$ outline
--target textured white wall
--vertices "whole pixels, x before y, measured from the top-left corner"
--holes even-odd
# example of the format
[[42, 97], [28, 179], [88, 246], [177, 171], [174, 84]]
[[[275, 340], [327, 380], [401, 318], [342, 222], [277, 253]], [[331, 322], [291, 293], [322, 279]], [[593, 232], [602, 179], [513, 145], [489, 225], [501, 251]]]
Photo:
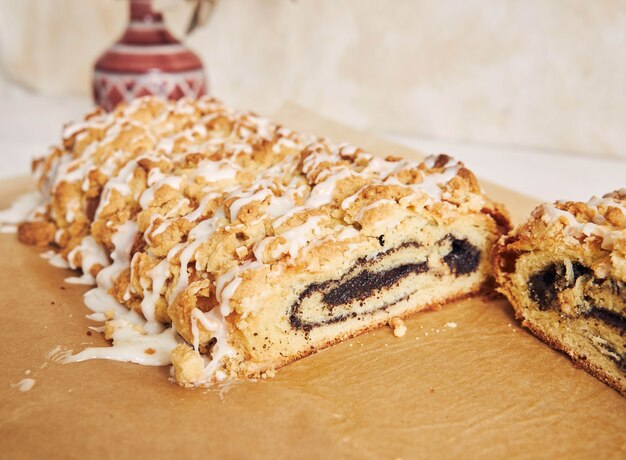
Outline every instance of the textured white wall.
[[[391, 131], [483, 143], [539, 147], [593, 154], [626, 156], [626, 0], [504, 0], [498, 1], [476, 0], [219, 0], [210, 23], [187, 41], [205, 59], [214, 94], [237, 106], [267, 113], [289, 98], [327, 115], [357, 125]], [[5, 74], [41, 92], [88, 92], [91, 62], [125, 28], [126, 2], [119, 0], [0, 0], [0, 43]], [[161, 0], [173, 30], [181, 31], [190, 7], [181, 0]]]

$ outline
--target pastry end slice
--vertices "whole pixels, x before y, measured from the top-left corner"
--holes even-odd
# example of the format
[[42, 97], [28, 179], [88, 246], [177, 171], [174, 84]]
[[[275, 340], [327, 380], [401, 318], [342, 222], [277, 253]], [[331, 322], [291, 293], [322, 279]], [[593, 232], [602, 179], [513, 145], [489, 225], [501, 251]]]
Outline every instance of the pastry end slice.
[[[336, 194], [344, 187], [346, 191], [336, 202], [343, 216], [342, 224], [332, 216], [338, 212], [314, 208], [274, 221], [275, 233], [256, 242], [251, 249], [251, 256], [218, 277], [214, 289], [203, 279], [194, 282], [170, 305], [168, 312], [178, 332], [190, 343], [205, 343], [212, 362], [220, 362], [220, 372], [227, 376], [248, 377], [262, 376], [290, 362], [341, 341], [408, 315], [482, 292], [493, 280], [490, 258], [492, 248], [499, 237], [507, 231], [509, 223], [506, 211], [485, 197], [476, 186], [475, 178], [467, 169], [447, 156], [428, 158], [421, 168], [434, 168], [414, 190], [426, 189], [429, 182], [441, 181], [448, 184], [438, 201], [428, 198], [428, 204], [407, 209], [403, 203], [404, 185], [372, 182], [359, 187], [348, 186], [353, 179], [347, 176], [335, 189]], [[193, 358], [194, 351], [181, 349], [173, 359], [176, 378], [180, 383], [195, 385], [193, 368], [201, 369]], [[208, 314], [217, 322], [223, 321], [227, 339], [221, 340], [205, 326], [196, 332], [191, 313], [216, 300], [215, 308]]]
[[626, 188], [583, 203], [567, 201], [541, 205], [534, 210], [530, 219], [507, 237], [502, 238], [494, 250], [494, 268], [496, 279], [500, 286], [499, 290], [507, 296], [522, 324], [551, 346], [568, 354], [575, 363], [626, 396]]

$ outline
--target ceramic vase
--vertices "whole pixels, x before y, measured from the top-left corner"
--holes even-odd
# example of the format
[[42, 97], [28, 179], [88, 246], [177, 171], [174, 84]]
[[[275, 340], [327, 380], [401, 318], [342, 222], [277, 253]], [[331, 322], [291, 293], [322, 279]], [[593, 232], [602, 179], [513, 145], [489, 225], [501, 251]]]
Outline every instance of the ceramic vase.
[[122, 37], [105, 52], [96, 62], [93, 77], [93, 94], [95, 102], [107, 110], [112, 110], [119, 102], [128, 102], [135, 98], [148, 95], [153, 95], [175, 100], [184, 97], [198, 98], [207, 92], [207, 84], [203, 65], [199, 57], [168, 32], [165, 26], [162, 14], [154, 10], [150, 0], [130, 0], [130, 21]]

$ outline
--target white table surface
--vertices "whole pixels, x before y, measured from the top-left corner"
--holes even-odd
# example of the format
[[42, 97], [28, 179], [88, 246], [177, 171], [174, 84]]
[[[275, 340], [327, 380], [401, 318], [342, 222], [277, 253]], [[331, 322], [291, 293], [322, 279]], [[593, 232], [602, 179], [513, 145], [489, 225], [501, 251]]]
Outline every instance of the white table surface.
[[[480, 177], [545, 201], [560, 199], [586, 200], [593, 195], [599, 195], [615, 189], [626, 187], [626, 159], [597, 158], [531, 149], [473, 145], [459, 142], [394, 135], [378, 132], [377, 134], [425, 153], [435, 153], [444, 152], [460, 159]], [[29, 173], [31, 158], [45, 154], [49, 146], [59, 141], [62, 124], [72, 120], [78, 120], [91, 106], [91, 101], [85, 97], [55, 97], [35, 95], [15, 86], [0, 83], [0, 179]], [[349, 126], [350, 120], [337, 120]]]

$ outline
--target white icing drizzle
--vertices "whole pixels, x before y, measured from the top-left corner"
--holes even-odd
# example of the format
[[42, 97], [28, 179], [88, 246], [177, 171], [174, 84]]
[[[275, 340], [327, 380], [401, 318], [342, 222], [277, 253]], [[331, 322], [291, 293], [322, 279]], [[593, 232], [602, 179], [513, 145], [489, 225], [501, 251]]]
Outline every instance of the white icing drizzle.
[[43, 197], [37, 192], [30, 192], [22, 195], [15, 199], [15, 200], [10, 207], [0, 212], [0, 233], [15, 233], [17, 229], [17, 225], [29, 219], [42, 204]]
[[48, 260], [49, 264], [55, 267], [60, 268], [70, 268], [65, 258], [60, 254], [55, 253], [52, 249], [42, 253], [39, 256], [47, 260]]
[[158, 143], [156, 147], [157, 150], [160, 150], [166, 153], [171, 153], [174, 149], [175, 139], [170, 137], [166, 138], [161, 138]]
[[190, 261], [201, 244], [210, 238], [217, 228], [219, 220], [223, 217], [222, 213], [217, 214], [212, 218], [201, 222], [190, 231], [188, 238], [187, 245], [179, 254], [180, 264], [180, 274], [176, 285], [173, 290], [169, 299], [170, 303], [188, 286], [188, 273], [187, 269]]
[[205, 356], [205, 362], [209, 362], [205, 365], [204, 376], [205, 382], [210, 382], [214, 377], [216, 381], [223, 381], [226, 377], [225, 373], [219, 369], [225, 358], [235, 356], [236, 352], [229, 343], [228, 339], [230, 335], [223, 315], [222, 315], [214, 309], [202, 316], [209, 320], [213, 320], [212, 324], [201, 323], [213, 336], [217, 340], [212, 349], [212, 357], [210, 361]]
[[152, 288], [148, 289], [144, 285], [143, 297], [141, 303], [141, 309], [144, 316], [150, 321], [155, 320], [155, 314], [156, 302], [159, 298], [162, 290], [166, 282], [170, 277], [170, 259], [179, 251], [183, 244], [177, 244], [168, 253], [167, 257], [161, 261], [151, 269], [150, 274], [152, 281]]
[[185, 216], [183, 217], [188, 221], [192, 222], [196, 221], [200, 217], [201, 217], [204, 212], [207, 205], [210, 201], [214, 200], [221, 195], [217, 193], [208, 193], [203, 196], [197, 208], [193, 211]]
[[[406, 184], [402, 183], [395, 177], [388, 177], [392, 174], [406, 168], [416, 168], [418, 163], [407, 160], [396, 162], [388, 162], [374, 158], [369, 162], [374, 165], [366, 167], [362, 172], [374, 172], [385, 179], [381, 182], [376, 182], [370, 183], [364, 186], [355, 193], [344, 199], [341, 204], [342, 209], [347, 210], [357, 201], [364, 191], [373, 186], [380, 185], [394, 185], [406, 188], [410, 188], [414, 193], [401, 199], [399, 204], [409, 203], [414, 199], [426, 195], [431, 203], [442, 200], [442, 191], [441, 186], [445, 185], [456, 176], [462, 166], [456, 162], [449, 162], [441, 173], [436, 173], [428, 174], [422, 173], [422, 182], [415, 184]], [[425, 164], [430, 168], [434, 167], [437, 156], [430, 156], [425, 159]], [[361, 210], [357, 215], [361, 215], [366, 210]], [[371, 204], [365, 206], [370, 209]]]
[[205, 325], [205, 329], [210, 330], [214, 328], [212, 322], [205, 316], [205, 312], [203, 312], [197, 308], [194, 308], [191, 313], [191, 324], [192, 336], [193, 340], [192, 342], [193, 348], [197, 351], [199, 348], [199, 333], [198, 322], [207, 323], [209, 325]]
[[355, 216], [353, 220], [357, 222], [361, 223], [364, 216], [367, 212], [371, 210], [381, 206], [385, 204], [391, 204], [395, 205], [397, 203], [393, 200], [387, 199], [382, 199], [374, 202], [361, 208]]
[[129, 124], [130, 120], [123, 119], [118, 123], [114, 123], [107, 128], [106, 131], [105, 136], [102, 140], [100, 144], [105, 145], [110, 143], [114, 141], [120, 134], [124, 125]]
[[265, 212], [270, 216], [276, 218], [282, 216], [294, 208], [295, 203], [294, 202], [293, 197], [289, 196], [273, 196], [268, 207], [266, 208]]
[[76, 276], [65, 278], [65, 282], [69, 284], [86, 285], [95, 285], [96, 281], [94, 277], [90, 274], [86, 272], [80, 276]]
[[62, 240], [62, 239], [66, 232], [65, 229], [61, 228], [59, 228], [55, 231], [54, 238], [54, 242], [58, 244], [60, 244]]
[[178, 253], [181, 264], [181, 267], [178, 280], [176, 285], [172, 290], [167, 302], [173, 302], [179, 293], [187, 287], [188, 283], [188, 276], [187, 267], [190, 260], [199, 246], [204, 242], [208, 240], [218, 226], [219, 221], [223, 218], [223, 211], [218, 208], [212, 218], [201, 222], [190, 231], [187, 242], [175, 245], [168, 253], [165, 259], [158, 263], [150, 272], [152, 280], [152, 289], [148, 289], [144, 285], [143, 298], [141, 304], [141, 308], [144, 316], [150, 320], [154, 320], [155, 305], [161, 294], [162, 290], [170, 276], [170, 269], [171, 261]]
[[62, 135], [63, 139], [69, 139], [73, 136], [83, 131], [88, 130], [94, 126], [94, 122], [76, 122], [66, 125], [63, 130]]
[[144, 317], [120, 304], [100, 286], [89, 291], [84, 296], [85, 304], [93, 313], [87, 318], [97, 321], [107, 321], [107, 327], [113, 330], [111, 337], [113, 341], [113, 346], [95, 347], [89, 347], [74, 355], [70, 352], [64, 353], [60, 360], [65, 363], [83, 361], [93, 359], [105, 359], [157, 366], [167, 365], [171, 363], [170, 355], [173, 348], [179, 343], [174, 326], [166, 327], [161, 324], [151, 321], [147, 321]]
[[[164, 216], [157, 214], [151, 215], [151, 222], [149, 227], [145, 233], [145, 238], [148, 242], [152, 242], [152, 238], [164, 233], [172, 222], [171, 218], [177, 215], [181, 208], [189, 204], [189, 199], [183, 198], [176, 203]], [[154, 223], [158, 217], [164, 219], [159, 225], [156, 229], [152, 230]]]
[[138, 231], [137, 222], [129, 220], [119, 226], [112, 238], [114, 249], [111, 254], [112, 263], [100, 271], [97, 276], [97, 284], [107, 290], [111, 289], [115, 280], [124, 269], [128, 268], [130, 260], [130, 252]]
[[[255, 243], [253, 247], [253, 253], [257, 261], [268, 263], [281, 257], [288, 254], [290, 260], [296, 258], [299, 253], [306, 247], [313, 247], [316, 243], [329, 236], [334, 234], [330, 239], [339, 240], [343, 240], [353, 238], [361, 233], [352, 226], [339, 225], [332, 228], [326, 228], [320, 225], [323, 220], [328, 219], [324, 216], [309, 216], [304, 224], [291, 228], [274, 236], [269, 236]], [[276, 241], [278, 242], [268, 254], [267, 252], [267, 246]]]
[[179, 344], [175, 328], [169, 327], [157, 334], [146, 334], [137, 329], [135, 324], [123, 318], [108, 321], [115, 329], [112, 335], [113, 345], [101, 347], [89, 347], [74, 355], [69, 355], [63, 359], [63, 363], [78, 362], [93, 359], [105, 359], [154, 366], [163, 366], [171, 363], [171, 352]]
[[129, 312], [129, 310], [121, 304], [103, 288], [97, 287], [86, 292], [83, 297], [84, 303], [93, 313], [87, 316], [90, 320], [103, 322], [109, 319], [113, 318], [117, 315], [123, 315]]
[[346, 143], [342, 143], [337, 146], [339, 154], [343, 157], [352, 158], [354, 157], [358, 150], [359, 149], [355, 146]]
[[76, 159], [67, 155], [61, 156], [61, 160], [57, 172], [52, 183], [52, 189], [56, 188], [61, 182], [72, 183], [82, 181], [85, 174], [93, 164], [90, 161], [84, 162], [80, 157]]
[[[611, 198], [601, 198], [594, 196], [587, 203], [588, 206], [595, 208], [598, 213], [600, 207], [613, 207], [621, 210], [621, 211], [626, 217], [626, 206], [615, 200]], [[626, 188], [619, 190], [619, 194], [626, 196]], [[601, 215], [597, 217], [602, 217]]]
[[96, 218], [100, 215], [102, 211], [108, 204], [112, 191], [115, 190], [123, 196], [132, 194], [129, 183], [132, 178], [137, 167], [137, 161], [130, 161], [122, 168], [120, 170], [117, 175], [108, 180], [104, 187], [98, 207], [95, 213]]
[[242, 207], [247, 205], [253, 202], [261, 202], [267, 197], [272, 195], [272, 191], [265, 188], [259, 190], [254, 192], [247, 192], [240, 194], [238, 199], [233, 202], [230, 207], [230, 215], [231, 221], [235, 221]]
[[[95, 240], [91, 235], [87, 235], [82, 239], [80, 244], [76, 246], [69, 252], [67, 257], [69, 266], [70, 268], [75, 269], [81, 268], [84, 274], [88, 274], [92, 268], [97, 265], [104, 267], [108, 266], [110, 263], [109, 259], [103, 246], [95, 241]], [[80, 266], [74, 262], [79, 254], [81, 261]]]
[[195, 169], [191, 177], [193, 178], [200, 177], [204, 178], [208, 182], [214, 182], [222, 180], [231, 180], [235, 178], [237, 173], [241, 168], [229, 160], [224, 160], [216, 161], [206, 160], [199, 163]]
[[113, 175], [116, 169], [119, 162], [121, 162], [124, 157], [128, 154], [123, 150], [118, 149], [113, 152], [105, 161], [99, 168], [100, 172], [105, 175], [109, 177]]
[[[166, 175], [158, 168], [153, 168], [149, 170], [148, 176], [146, 182], [147, 182], [147, 186], [150, 187], [156, 184], [160, 181], [166, 177]], [[153, 200], [149, 199], [145, 207]], [[141, 203], [141, 198], [140, 200], [140, 205]]]
[[60, 254], [56, 254], [51, 257], [48, 261], [53, 267], [62, 268], [69, 268], [69, 266], [66, 261], [64, 257]]
[[353, 238], [358, 237], [360, 233], [358, 230], [351, 226], [345, 226], [347, 227], [343, 227], [341, 231], [335, 236], [335, 239], [340, 241]]
[[336, 184], [338, 181], [354, 175], [354, 172], [347, 168], [342, 168], [336, 172], [322, 182], [318, 184], [311, 190], [311, 195], [306, 199], [305, 207], [310, 208], [316, 208], [331, 203]]
[[268, 244], [275, 240], [275, 237], [267, 237], [254, 244], [253, 249], [253, 253], [257, 261], [266, 262], [270, 261], [265, 256], [266, 248]]
[[387, 161], [374, 155], [361, 153], [358, 158], [365, 158], [369, 160], [368, 165], [360, 172], [363, 174], [375, 174], [384, 179], [385, 178], [392, 174], [405, 169], [415, 169], [419, 164], [419, 162], [409, 160], [391, 161]]
[[240, 275], [244, 272], [260, 268], [264, 265], [258, 261], [248, 261], [231, 269], [216, 279], [216, 297], [220, 305], [219, 312], [225, 317], [229, 315], [232, 311], [230, 304], [230, 300], [242, 281]]
[[[139, 202], [143, 209], [147, 209], [154, 200], [154, 195], [156, 191], [162, 187], [167, 186], [171, 187], [172, 189], [179, 190], [181, 187], [183, 180], [183, 176], [164, 176], [157, 170], [158, 172], [152, 177], [159, 177], [159, 179], [157, 180], [144, 191], [141, 196]], [[150, 178], [149, 176], [148, 184], [150, 184]]]
[[341, 205], [340, 205], [343, 210], [347, 210], [350, 206], [356, 202], [356, 201], [360, 196], [363, 191], [369, 187], [369, 183], [368, 185], [361, 187], [357, 192], [352, 195], [349, 196], [342, 201]]
[[303, 224], [292, 228], [276, 236], [267, 238], [268, 242], [262, 241], [255, 246], [254, 252], [258, 259], [262, 261], [261, 250], [264, 250], [269, 241], [277, 239], [283, 239], [286, 241], [275, 246], [270, 255], [271, 259], [278, 259], [281, 255], [288, 254], [292, 259], [297, 256], [300, 250], [322, 234], [322, 230], [319, 223], [327, 217], [322, 216], [311, 216]]
[[71, 200], [67, 205], [65, 216], [65, 218], [66, 222], [70, 223], [74, 221], [76, 216], [75, 212], [75, 208], [79, 207], [78, 206], [78, 202], [75, 200]]
[[438, 157], [437, 155], [428, 155], [423, 161], [424, 165], [428, 168], [431, 169], [435, 167], [436, 161]]
[[[384, 182], [385, 184], [394, 185], [398, 185], [412, 189], [414, 193], [417, 197], [424, 195], [428, 196], [431, 202], [441, 201], [442, 197], [442, 190], [440, 186], [446, 184], [456, 176], [461, 167], [460, 165], [456, 164], [445, 169], [443, 173], [429, 174], [423, 175], [423, 182], [416, 184], [403, 184], [393, 177], [388, 178]], [[408, 201], [413, 198], [410, 196], [404, 198], [400, 202]]]
[[541, 206], [543, 210], [543, 214], [547, 220], [547, 222], [551, 224], [557, 222], [562, 216], [566, 221], [568, 226], [576, 226], [580, 223], [576, 220], [575, 216], [567, 211], [562, 210], [551, 204], [546, 203]]
[[308, 147], [314, 152], [306, 157], [303, 162], [303, 166], [302, 171], [306, 174], [317, 169], [322, 163], [328, 163], [332, 165], [338, 162], [339, 159], [335, 153], [330, 151], [327, 151], [325, 146], [322, 144], [319, 144]]
[[[219, 369], [225, 358], [235, 356], [236, 352], [229, 343], [229, 332], [225, 317], [220, 309], [214, 308], [208, 312], [203, 312], [196, 308], [191, 312], [192, 325], [193, 343], [194, 349], [198, 350], [199, 342], [199, 338], [198, 323], [202, 325], [207, 331], [211, 333], [216, 342], [211, 351], [212, 359], [203, 357], [205, 363], [204, 372], [204, 381], [199, 383], [205, 383], [210, 382], [214, 379], [217, 381], [223, 381], [227, 376]], [[198, 286], [191, 291], [194, 296], [202, 286]]]
[[606, 224], [606, 220], [601, 213], [600, 208], [604, 208], [613, 207], [619, 209], [626, 218], [626, 207], [619, 202], [610, 198], [603, 198], [593, 197], [585, 204], [595, 212], [592, 222], [579, 222], [573, 214], [567, 211], [559, 209], [555, 204], [541, 204], [542, 218], [549, 226], [564, 218], [565, 223], [563, 230], [563, 234], [579, 239], [594, 236], [598, 237], [602, 239], [601, 248], [607, 250], [612, 250], [617, 241], [626, 239], [626, 230], [622, 229], [615, 229]]
[[323, 206], [331, 203], [337, 182], [343, 179], [356, 175], [356, 173], [346, 168], [341, 168], [311, 189], [311, 191], [303, 206], [294, 207], [273, 221], [273, 227], [278, 228], [290, 219], [294, 215], [305, 211]]

